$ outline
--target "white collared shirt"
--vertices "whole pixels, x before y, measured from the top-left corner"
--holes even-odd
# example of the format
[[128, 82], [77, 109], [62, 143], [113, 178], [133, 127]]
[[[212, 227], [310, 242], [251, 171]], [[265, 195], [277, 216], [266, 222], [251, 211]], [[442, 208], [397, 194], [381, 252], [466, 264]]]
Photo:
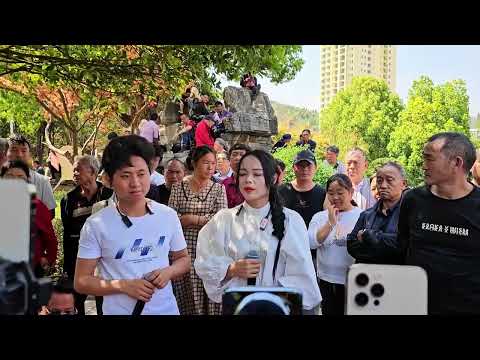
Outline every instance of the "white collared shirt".
[[361, 182], [357, 185], [353, 184], [354, 191], [353, 198], [359, 208], [363, 210], [370, 208], [376, 204], [376, 200], [371, 192], [369, 180], [367, 178], [363, 178]]
[[[247, 286], [247, 279], [234, 278], [224, 282], [229, 265], [235, 261], [246, 257], [250, 250], [256, 250], [259, 254], [262, 265], [256, 281], [256, 286], [279, 286], [299, 289], [303, 294], [303, 308], [312, 309], [320, 303], [321, 299], [309, 246], [307, 229], [303, 220], [297, 212], [284, 207], [285, 221], [285, 234], [281, 243], [280, 254], [277, 266], [275, 280], [272, 275], [278, 239], [272, 235], [273, 227], [270, 219], [264, 231], [260, 230], [260, 224], [270, 211], [270, 203], [259, 209], [252, 208], [245, 201], [243, 204], [230, 209], [221, 209], [201, 230], [198, 236], [196, 258], [194, 265], [196, 272], [203, 282], [207, 293], [211, 300], [218, 303], [222, 300], [223, 291], [232, 286]], [[243, 210], [237, 215], [241, 205]]]

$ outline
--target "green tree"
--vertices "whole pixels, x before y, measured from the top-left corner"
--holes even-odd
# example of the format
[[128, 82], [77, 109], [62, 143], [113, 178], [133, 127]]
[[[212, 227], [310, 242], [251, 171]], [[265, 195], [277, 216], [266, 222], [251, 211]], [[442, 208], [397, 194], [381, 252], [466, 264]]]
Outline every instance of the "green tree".
[[330, 104], [320, 114], [320, 127], [322, 134], [340, 148], [340, 154], [344, 154], [352, 147], [359, 146], [367, 150], [370, 159], [374, 159], [389, 156], [386, 147], [389, 142], [391, 133], [397, 125], [399, 112], [404, 108], [400, 98], [390, 90], [385, 82], [371, 77], [358, 77], [353, 79], [352, 83], [343, 90], [339, 92]]
[[8, 132], [0, 134], [3, 137], [8, 136], [10, 119], [14, 121], [15, 130], [25, 135], [30, 139], [34, 139], [37, 131], [43, 120], [42, 112], [40, 106], [34, 99], [23, 96], [17, 93], [0, 89], [0, 123], [2, 124], [2, 128], [7, 128]]
[[219, 76], [224, 75], [229, 80], [239, 80], [243, 73], [250, 71], [260, 76], [270, 78], [275, 84], [293, 79], [303, 65], [301, 46], [261, 45], [240, 46], [228, 45], [204, 45], [200, 46], [182, 45], [0, 45], [0, 76], [27, 73], [41, 76], [42, 81], [54, 86], [81, 87], [118, 93], [127, 93], [133, 84], [139, 84], [141, 93], [151, 96], [160, 91], [165, 95], [179, 95], [189, 81], [194, 80], [201, 91], [220, 87]]
[[400, 113], [398, 125], [392, 133], [387, 149], [390, 156], [396, 158], [405, 165], [407, 171], [410, 175], [413, 185], [419, 184], [423, 179], [422, 166], [422, 153], [423, 147], [428, 138], [437, 132], [450, 131], [462, 132], [470, 137], [469, 128], [469, 115], [468, 104], [469, 100], [465, 82], [461, 80], [456, 80], [435, 86], [430, 78], [423, 76], [415, 82], [410, 90], [406, 108]]

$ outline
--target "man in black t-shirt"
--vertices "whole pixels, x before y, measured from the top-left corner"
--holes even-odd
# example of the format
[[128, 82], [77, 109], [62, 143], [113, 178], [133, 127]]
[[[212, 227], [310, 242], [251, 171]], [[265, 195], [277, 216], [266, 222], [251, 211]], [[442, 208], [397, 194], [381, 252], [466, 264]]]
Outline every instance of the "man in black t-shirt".
[[[279, 190], [280, 194], [284, 201], [285, 207], [289, 208], [299, 213], [303, 219], [307, 228], [314, 214], [322, 210], [326, 195], [325, 191], [321, 186], [314, 183], [313, 179], [316, 172], [316, 160], [314, 154], [309, 150], [302, 150], [295, 156], [293, 168], [295, 173], [295, 178], [291, 183], [280, 185]], [[312, 256], [316, 265], [316, 250], [312, 250]]]
[[474, 146], [465, 135], [458, 133], [439, 133], [429, 139], [423, 150], [423, 167], [426, 185], [409, 191], [405, 194], [401, 205], [398, 229], [398, 238], [401, 251], [407, 265], [421, 266], [426, 271], [428, 278], [428, 313], [433, 314], [459, 314], [480, 313], [480, 190], [467, 180], [467, 175], [476, 158]]
[[308, 145], [308, 147], [313, 153], [315, 150], [316, 146], [316, 142], [310, 139], [311, 135], [311, 131], [308, 129], [304, 129], [301, 134], [300, 140], [296, 142], [296, 146], [301, 146]]

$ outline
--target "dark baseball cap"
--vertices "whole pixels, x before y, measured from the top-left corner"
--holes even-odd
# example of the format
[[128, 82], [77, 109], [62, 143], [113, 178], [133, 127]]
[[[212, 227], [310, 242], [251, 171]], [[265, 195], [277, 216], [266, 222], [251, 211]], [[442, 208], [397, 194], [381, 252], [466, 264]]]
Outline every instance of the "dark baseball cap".
[[308, 150], [303, 150], [296, 154], [294, 161], [294, 164], [297, 164], [302, 161], [306, 161], [312, 164], [316, 165], [316, 160], [315, 156], [311, 151], [307, 149]]

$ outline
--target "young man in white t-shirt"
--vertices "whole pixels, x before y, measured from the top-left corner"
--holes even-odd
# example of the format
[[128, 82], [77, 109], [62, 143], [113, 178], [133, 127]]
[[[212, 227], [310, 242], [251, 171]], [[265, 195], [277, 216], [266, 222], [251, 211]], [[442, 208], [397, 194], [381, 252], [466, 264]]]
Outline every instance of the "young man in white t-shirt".
[[[142, 314], [148, 315], [179, 314], [177, 304], [172, 290], [171, 279], [179, 277], [190, 270], [191, 264], [179, 219], [173, 210], [163, 205], [144, 198], [150, 187], [150, 177], [149, 164], [154, 154], [152, 146], [144, 139], [136, 135], [117, 137], [109, 143], [103, 154], [102, 164], [118, 199], [114, 206], [108, 206], [90, 217], [86, 222], [81, 233], [75, 275], [75, 288], [79, 293], [103, 296], [103, 315], [127, 315], [132, 314], [138, 300], [145, 302]], [[95, 268], [98, 263], [99, 275], [95, 275]], [[169, 266], [169, 254], [172, 262]]]

